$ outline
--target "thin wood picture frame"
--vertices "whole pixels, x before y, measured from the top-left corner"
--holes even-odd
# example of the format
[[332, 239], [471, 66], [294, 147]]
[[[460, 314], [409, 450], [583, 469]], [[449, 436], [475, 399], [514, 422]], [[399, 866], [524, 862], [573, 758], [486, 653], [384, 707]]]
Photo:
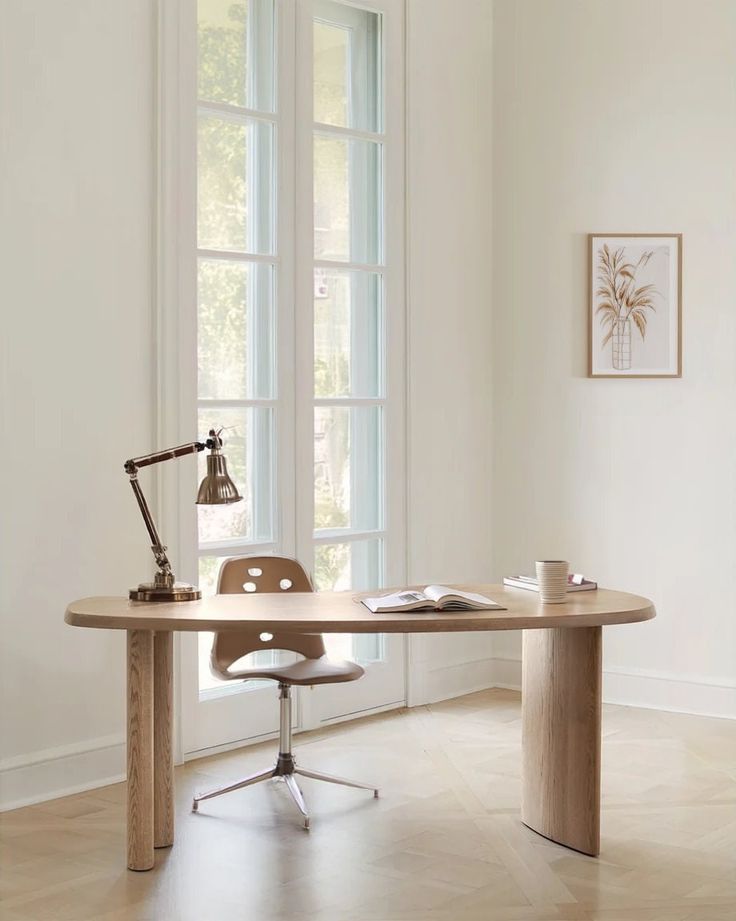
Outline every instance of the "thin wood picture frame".
[[589, 233], [588, 238], [588, 378], [682, 378], [682, 233]]

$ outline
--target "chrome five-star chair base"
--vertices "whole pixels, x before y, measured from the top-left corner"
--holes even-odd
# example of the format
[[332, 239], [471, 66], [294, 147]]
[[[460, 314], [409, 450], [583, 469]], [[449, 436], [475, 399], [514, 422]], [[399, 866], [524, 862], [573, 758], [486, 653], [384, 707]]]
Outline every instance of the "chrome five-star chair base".
[[295, 775], [302, 776], [335, 784], [373, 791], [374, 797], [378, 797], [380, 791], [375, 786], [300, 767], [296, 765], [291, 749], [291, 703], [290, 686], [280, 682], [280, 741], [278, 758], [274, 767], [251, 775], [236, 782], [193, 797], [192, 811], [197, 812], [200, 801], [216, 797], [272, 778], [283, 778], [292, 797], [303, 817], [305, 830], [310, 828], [310, 819], [302, 792], [296, 781]]

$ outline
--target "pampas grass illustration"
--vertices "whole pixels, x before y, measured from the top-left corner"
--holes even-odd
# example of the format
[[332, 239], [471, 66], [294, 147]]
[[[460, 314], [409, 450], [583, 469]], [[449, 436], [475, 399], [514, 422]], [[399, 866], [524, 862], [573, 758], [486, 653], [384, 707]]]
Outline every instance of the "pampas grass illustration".
[[599, 285], [595, 293], [600, 299], [596, 312], [606, 333], [600, 348], [605, 347], [612, 338], [617, 324], [621, 321], [632, 320], [644, 341], [647, 332], [648, 310], [655, 311], [654, 296], [662, 296], [652, 283], [636, 287], [637, 271], [648, 263], [654, 251], [645, 251], [636, 263], [626, 261], [624, 247], [612, 251], [605, 243], [598, 255], [598, 269], [597, 278]]

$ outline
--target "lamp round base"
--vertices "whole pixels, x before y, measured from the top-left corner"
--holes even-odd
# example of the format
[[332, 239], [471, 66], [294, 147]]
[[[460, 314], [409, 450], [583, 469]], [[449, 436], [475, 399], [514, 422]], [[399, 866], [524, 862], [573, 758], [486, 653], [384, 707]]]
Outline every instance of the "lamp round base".
[[129, 591], [129, 600], [148, 602], [176, 602], [200, 600], [202, 596], [200, 590], [194, 586], [184, 583], [176, 583], [170, 587], [157, 586], [153, 583], [144, 583]]

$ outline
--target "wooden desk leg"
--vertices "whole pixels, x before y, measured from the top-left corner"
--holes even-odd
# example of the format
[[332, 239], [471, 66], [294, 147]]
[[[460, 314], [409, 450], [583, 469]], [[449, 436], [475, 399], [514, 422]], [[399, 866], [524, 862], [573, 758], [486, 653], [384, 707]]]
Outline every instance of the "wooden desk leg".
[[602, 627], [572, 627], [523, 631], [522, 728], [523, 762], [522, 821], [536, 832], [558, 843], [595, 857], [600, 851], [601, 693], [602, 675]]
[[154, 633], [154, 674], [153, 697], [154, 727], [154, 847], [159, 848], [172, 846], [174, 838], [174, 775], [172, 737], [173, 699], [173, 632], [168, 631]]
[[154, 866], [153, 807], [153, 664], [154, 636], [151, 631], [139, 630], [128, 630], [127, 636], [127, 832], [128, 868], [134, 870], [149, 870]]

